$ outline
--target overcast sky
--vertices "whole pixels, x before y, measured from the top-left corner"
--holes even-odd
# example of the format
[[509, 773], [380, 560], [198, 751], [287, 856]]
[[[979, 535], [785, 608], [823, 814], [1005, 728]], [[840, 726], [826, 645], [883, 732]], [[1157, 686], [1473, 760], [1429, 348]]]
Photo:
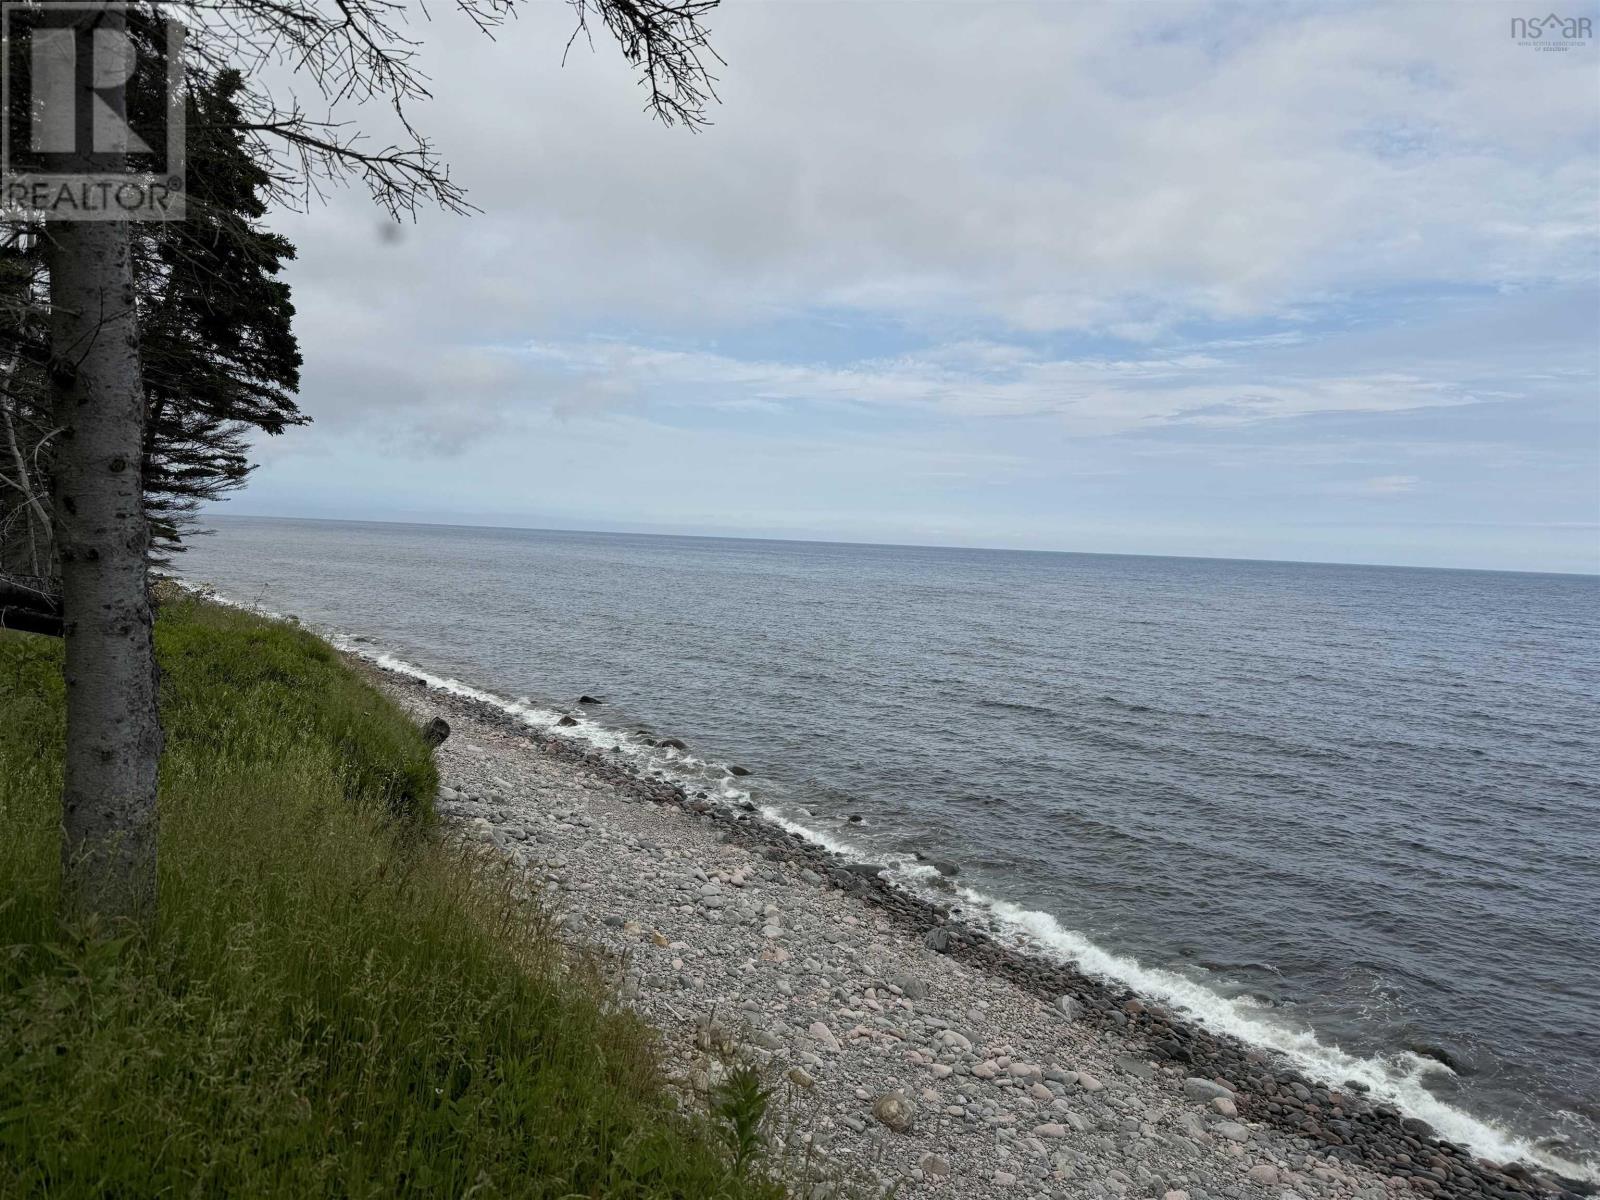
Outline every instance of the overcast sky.
[[301, 402], [316, 424], [259, 446], [261, 471], [228, 512], [1549, 570], [1600, 570], [1600, 42], [1553, 54], [1516, 43], [1509, 28], [1525, 7], [1469, 2], [1400, 5], [728, 0], [712, 20], [723, 103], [700, 135], [653, 123], [630, 72], [607, 43], [561, 58], [571, 13], [555, 2], [534, 3], [493, 43], [441, 10], [420, 32], [437, 99], [414, 112], [483, 213], [468, 219], [429, 214], [394, 239], [362, 194], [273, 220], [301, 249], [292, 279], [306, 364]]

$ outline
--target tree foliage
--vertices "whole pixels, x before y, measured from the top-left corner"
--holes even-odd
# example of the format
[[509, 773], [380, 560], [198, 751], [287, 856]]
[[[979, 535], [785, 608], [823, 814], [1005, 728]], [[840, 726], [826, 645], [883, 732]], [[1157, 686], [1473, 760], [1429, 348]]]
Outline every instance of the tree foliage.
[[[273, 180], [250, 149], [238, 105], [245, 82], [236, 70], [191, 75], [186, 99], [190, 185], [186, 220], [133, 226], [133, 245], [146, 411], [143, 451], [143, 481], [156, 561], [166, 561], [195, 529], [194, 509], [241, 486], [250, 472], [249, 439], [256, 431], [274, 435], [307, 421], [294, 402], [302, 359], [291, 325], [294, 310], [282, 268], [296, 253], [288, 240], [263, 227]], [[44, 260], [37, 228], [16, 224], [0, 251], [0, 363], [7, 373], [0, 401], [0, 447], [9, 468], [0, 472], [0, 571], [48, 586], [53, 572], [48, 513], [45, 507], [56, 450], [47, 394], [48, 320]], [[159, 86], [145, 78], [135, 85]]]
[[247, 439], [252, 430], [274, 435], [307, 420], [294, 403], [302, 358], [291, 325], [293, 313], [289, 286], [280, 276], [283, 265], [295, 256], [292, 244], [262, 226], [271, 179], [249, 150], [239, 130], [238, 99], [244, 84], [237, 71], [225, 71], [191, 92], [188, 151], [195, 167], [188, 198], [190, 216], [182, 222], [148, 225], [136, 230], [141, 307], [140, 338], [147, 406], [143, 475], [156, 545], [177, 549], [197, 506], [240, 486], [251, 469]]

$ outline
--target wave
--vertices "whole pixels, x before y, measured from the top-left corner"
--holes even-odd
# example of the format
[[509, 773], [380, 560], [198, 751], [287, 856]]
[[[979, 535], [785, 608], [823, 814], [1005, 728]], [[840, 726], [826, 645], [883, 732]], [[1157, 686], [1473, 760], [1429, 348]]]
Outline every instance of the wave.
[[1099, 697], [1100, 702], [1105, 703], [1128, 712], [1139, 714], [1151, 713], [1155, 710], [1152, 706], [1137, 702], [1125, 700], [1111, 695], [1103, 695]]
[[[1426, 1122], [1445, 1137], [1496, 1163], [1528, 1161], [1570, 1179], [1600, 1184], [1600, 1164], [1579, 1161], [1435, 1096], [1426, 1085], [1429, 1077], [1456, 1073], [1438, 1059], [1408, 1049], [1373, 1057], [1355, 1055], [1319, 1039], [1314, 1029], [1285, 1020], [1281, 1010], [1251, 994], [1228, 996], [1198, 979], [1109, 950], [1046, 912], [1025, 907], [973, 887], [957, 886], [954, 890], [970, 907], [963, 918], [1020, 950], [1066, 964], [1155, 1000], [1207, 1029], [1280, 1054], [1305, 1075], [1337, 1088], [1354, 1081], [1373, 1097]], [[654, 739], [609, 727], [588, 716], [524, 698], [510, 699], [430, 670], [374, 645], [370, 640], [323, 626], [317, 630], [338, 648], [385, 669], [424, 680], [428, 686], [498, 709], [542, 733], [572, 739], [622, 757], [643, 774], [658, 773], [692, 792], [700, 791], [731, 807], [751, 807], [764, 819], [837, 856], [857, 862], [884, 862], [893, 882], [917, 895], [948, 897], [950, 882], [911, 850], [867, 849], [795, 818], [795, 812], [774, 804], [754, 804], [750, 790], [734, 782], [722, 765], [688, 751], [651, 745]], [[220, 602], [282, 619], [284, 615], [230, 599], [205, 586], [174, 578], [176, 584]]]
[[1054, 959], [1072, 964], [1087, 973], [1119, 982], [1140, 995], [1157, 1000], [1211, 1030], [1281, 1054], [1306, 1075], [1336, 1088], [1352, 1081], [1364, 1086], [1368, 1094], [1428, 1123], [1443, 1136], [1494, 1162], [1532, 1161], [1569, 1178], [1600, 1183], [1600, 1167], [1569, 1159], [1487, 1118], [1480, 1117], [1435, 1096], [1425, 1084], [1430, 1075], [1455, 1075], [1451, 1068], [1432, 1057], [1407, 1050], [1380, 1057], [1360, 1057], [1319, 1039], [1313, 1030], [1285, 1021], [1279, 1013], [1245, 997], [1227, 997], [1200, 981], [1174, 971], [1143, 965], [1135, 958], [1107, 950], [1080, 933], [1063, 926], [1052, 914], [1026, 908], [972, 889], [962, 888], [958, 891], [975, 906], [990, 913], [999, 931], [1019, 938]]
[[997, 709], [1050, 717], [1060, 716], [1059, 712], [1055, 709], [1048, 707], [1029, 703], [1000, 700], [985, 698], [980, 698], [975, 703], [976, 707]]

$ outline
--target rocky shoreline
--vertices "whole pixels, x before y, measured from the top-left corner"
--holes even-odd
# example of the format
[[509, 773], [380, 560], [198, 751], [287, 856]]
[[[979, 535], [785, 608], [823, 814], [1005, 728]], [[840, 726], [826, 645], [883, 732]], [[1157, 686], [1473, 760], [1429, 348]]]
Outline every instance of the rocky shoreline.
[[570, 738], [541, 733], [497, 708], [364, 663], [386, 688], [422, 719], [443, 715], [455, 732], [440, 748], [441, 814], [452, 832], [494, 848], [559, 898], [567, 933], [615, 963], [623, 995], [667, 1035], [685, 1080], [702, 1085], [721, 1068], [717, 1047], [734, 1043], [787, 1075], [791, 1114], [785, 1152], [803, 1161], [819, 1197], [843, 1177], [909, 1195], [1146, 1196], [1177, 1200], [1423, 1196], [1470, 1200], [1572, 1200], [1595, 1189], [1537, 1174], [1520, 1164], [1489, 1164], [1390, 1107], [1313, 1082], [1267, 1054], [1186, 1021], [1117, 986], [1000, 944], [934, 903], [892, 886], [868, 864], [849, 863], [747, 811], [733, 811]]

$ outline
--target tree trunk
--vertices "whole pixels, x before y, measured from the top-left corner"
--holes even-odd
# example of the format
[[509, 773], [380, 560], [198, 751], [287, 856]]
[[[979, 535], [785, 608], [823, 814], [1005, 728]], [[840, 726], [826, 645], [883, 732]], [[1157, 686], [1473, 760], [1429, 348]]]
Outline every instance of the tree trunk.
[[56, 457], [54, 512], [66, 649], [67, 738], [63, 803], [63, 887], [67, 905], [108, 914], [132, 914], [154, 902], [157, 767], [162, 744], [147, 576], [148, 526], [143, 505], [141, 471], [144, 414], [128, 224], [124, 222], [62, 222], [52, 225], [50, 252], [52, 318], [51, 377], [60, 436]]
[[[141, 491], [144, 408], [128, 222], [51, 220], [47, 225], [51, 304], [51, 390], [60, 434], [53, 491], [55, 540], [61, 576], [67, 718], [62, 838], [63, 900], [68, 910], [115, 916], [152, 913], [155, 899], [156, 803], [158, 762], [163, 742], [157, 705], [157, 680], [147, 576], [149, 532]], [[79, 73], [79, 112], [92, 103], [89, 73]], [[120, 14], [109, 10], [96, 15], [105, 28], [121, 28]]]

